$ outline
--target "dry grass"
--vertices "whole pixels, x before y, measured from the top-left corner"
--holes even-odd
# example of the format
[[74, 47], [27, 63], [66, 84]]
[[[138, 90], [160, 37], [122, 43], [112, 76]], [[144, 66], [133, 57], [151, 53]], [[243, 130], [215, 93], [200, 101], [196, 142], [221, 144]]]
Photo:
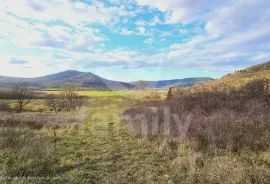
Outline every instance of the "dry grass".
[[[189, 184], [198, 183], [211, 183], [215, 184], [220, 183], [232, 184], [245, 183], [269, 183], [270, 179], [269, 155], [270, 147], [270, 108], [269, 81], [265, 80], [255, 80], [240, 88], [221, 88], [214, 90], [208, 90], [204, 88], [198, 91], [184, 89], [180, 91], [174, 92], [174, 99], [163, 101], [149, 101], [139, 104], [135, 107], [129, 109], [124, 112], [124, 121], [132, 130], [137, 136], [159, 141], [159, 152], [161, 156], [168, 161], [172, 172], [172, 182]], [[183, 123], [190, 121], [185, 133], [185, 129], [179, 129]], [[175, 121], [174, 116], [179, 116], [179, 122]], [[169, 116], [165, 115], [169, 110]]]
[[4, 111], [9, 112], [13, 111], [13, 110], [8, 103], [4, 102], [0, 102], [0, 111]]
[[[65, 169], [72, 167], [72, 161], [68, 160], [64, 160], [64, 158], [59, 159], [58, 151], [58, 143], [60, 137], [64, 137], [71, 133], [71, 130], [74, 130], [77, 125], [83, 122], [87, 119], [89, 111], [89, 107], [84, 107], [74, 112], [62, 112], [58, 113], [50, 112], [21, 112], [23, 113], [8, 112], [0, 111], [0, 178], [1, 182], [7, 182], [11, 181], [17, 183], [14, 178], [18, 177], [18, 182], [23, 182], [25, 180], [26, 184], [31, 181], [26, 180], [28, 177], [33, 178], [34, 183], [38, 183], [40, 179], [50, 183], [57, 182], [54, 178], [56, 173], [60, 173]], [[65, 179], [65, 177], [61, 178], [59, 180]]]
[[41, 129], [44, 125], [48, 126], [52, 125], [57, 126], [68, 124], [83, 122], [88, 116], [87, 114], [88, 110], [86, 107], [74, 112], [70, 112], [52, 113], [46, 112], [42, 113], [38, 112], [28, 112], [18, 113], [0, 112], [0, 125], [3, 126], [13, 126], [22, 125], [37, 129]]
[[241, 156], [226, 152], [223, 154], [210, 157], [200, 152], [190, 149], [183, 150], [183, 147], [178, 149], [178, 156], [170, 161], [170, 166], [173, 171], [173, 176], [175, 183], [191, 184], [198, 183], [207, 183], [211, 184], [222, 183], [230, 184], [245, 183], [249, 184], [253, 183], [262, 184], [268, 184], [270, 177], [270, 171], [268, 166], [263, 164], [259, 164], [255, 159], [252, 163], [249, 163], [249, 159], [245, 159]]
[[[270, 130], [270, 108], [268, 88], [268, 81], [257, 80], [248, 84], [239, 90], [231, 89], [227, 91], [199, 91], [180, 94], [177, 99], [157, 102], [146, 102], [135, 108], [128, 109], [124, 112], [124, 116], [128, 125], [134, 129], [137, 135], [145, 137], [161, 137], [166, 136], [178, 138], [179, 137], [183, 138], [185, 132], [181, 131], [181, 123], [186, 123], [188, 129], [186, 137], [190, 139], [197, 139], [201, 144], [201, 148], [213, 145], [218, 148], [229, 149], [235, 151], [244, 148], [249, 148], [253, 150], [265, 150], [269, 148], [270, 138], [269, 134]], [[179, 121], [177, 122], [174, 116], [177, 116]]]
[[[51, 112], [24, 112], [20, 114], [5, 112], [0, 113], [1, 129], [0, 177], [13, 176], [49, 177], [71, 178], [70, 183], [177, 183], [190, 184], [199, 183], [222, 184], [257, 183], [268, 184], [270, 180], [269, 127], [270, 113], [267, 89], [264, 82], [259, 82], [241, 89], [224, 88], [213, 91], [188, 91], [173, 93], [174, 99], [164, 101], [166, 92], [156, 94], [148, 92], [141, 91], [142, 96], [133, 98], [126, 95], [122, 97], [99, 97], [90, 99], [91, 115], [87, 107], [84, 111], [55, 113]], [[113, 118], [115, 114], [121, 113], [128, 107], [133, 105], [137, 107], [126, 110], [124, 114], [132, 118], [137, 115], [145, 115], [146, 124], [140, 124], [141, 119], [127, 121], [129, 127], [139, 137], [151, 138], [152, 141], [144, 140], [131, 136], [126, 126], [117, 119]], [[171, 114], [179, 115], [181, 122], [191, 120], [185, 135], [179, 126], [172, 116], [169, 121], [164, 113], [168, 108]], [[102, 121], [94, 116], [102, 114], [107, 117], [106, 121]], [[85, 129], [76, 129], [76, 122], [82, 122]], [[74, 124], [74, 128], [65, 128], [67, 124]], [[137, 92], [126, 92], [126, 94], [132, 95]], [[158, 120], [158, 124], [152, 124], [153, 120]], [[171, 122], [168, 126], [164, 126], [167, 121]], [[33, 183], [46, 183], [40, 180]], [[255, 88], [258, 91], [252, 92]], [[54, 181], [50, 183], [58, 183]]]
[[17, 127], [0, 128], [0, 133], [1, 137], [0, 142], [1, 152], [1, 159], [0, 170], [1, 168], [0, 176], [2, 177], [7, 176], [11, 177], [42, 176], [48, 176], [53, 173], [52, 169], [55, 162], [53, 159], [53, 154], [50, 148], [49, 138], [48, 140], [41, 135], [36, 133], [30, 129], [17, 126]]

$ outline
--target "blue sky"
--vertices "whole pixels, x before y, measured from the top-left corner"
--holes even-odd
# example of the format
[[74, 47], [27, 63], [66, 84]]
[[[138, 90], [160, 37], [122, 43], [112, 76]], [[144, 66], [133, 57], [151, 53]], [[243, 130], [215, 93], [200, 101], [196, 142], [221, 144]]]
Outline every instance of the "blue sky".
[[89, 0], [0, 0], [0, 60], [1, 64], [0, 75], [26, 77], [35, 77], [71, 69], [94, 73], [109, 79], [127, 81], [132, 81], [141, 79], [148, 80], [171, 79], [189, 77], [209, 77], [218, 78], [229, 72], [259, 63], [268, 61], [270, 57], [270, 0], [168, 0], [107, 0], [103, 1]]

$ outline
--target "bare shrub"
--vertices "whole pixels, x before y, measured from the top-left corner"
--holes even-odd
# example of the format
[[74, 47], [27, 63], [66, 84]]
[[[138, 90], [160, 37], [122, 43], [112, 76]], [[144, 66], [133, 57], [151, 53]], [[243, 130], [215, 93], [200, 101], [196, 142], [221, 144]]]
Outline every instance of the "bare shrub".
[[191, 124], [188, 134], [189, 138], [196, 138], [200, 142], [199, 149], [203, 150], [207, 149], [211, 144], [217, 147], [217, 148], [228, 149], [232, 151], [237, 151], [243, 148], [249, 148], [254, 151], [266, 150], [269, 148], [270, 144], [269, 145], [270, 138], [267, 132], [270, 130], [270, 125], [269, 116], [257, 116], [249, 115], [245, 113], [241, 114], [228, 110], [220, 110], [207, 116], [199, 116], [200, 123], [197, 121]]
[[9, 104], [2, 102], [0, 102], [0, 111], [6, 111], [10, 112], [13, 111], [12, 109], [9, 105]]
[[167, 95], [167, 100], [171, 100], [173, 96], [172, 95], [172, 88], [169, 88]]
[[240, 93], [244, 95], [243, 96], [244, 98], [253, 99], [259, 99], [263, 100], [267, 102], [269, 102], [270, 98], [270, 82], [269, 80], [257, 79], [250, 82], [249, 82], [241, 88], [240, 89]]
[[142, 90], [148, 87], [150, 83], [149, 81], [137, 81], [136, 84], [135, 88], [141, 90]]
[[[269, 86], [269, 81], [265, 80], [255, 80], [238, 89], [232, 88], [208, 89], [204, 87], [200, 90], [194, 91], [183, 91], [171, 100], [160, 102], [152, 102], [154, 103], [145, 102], [134, 108], [129, 109], [124, 112], [124, 115], [129, 117], [130, 121], [126, 121], [128, 125], [134, 129], [137, 135], [152, 137], [162, 137], [167, 136], [169, 131], [169, 136], [176, 138], [183, 136], [185, 132], [178, 130], [183, 122], [187, 122], [189, 116], [191, 117], [190, 124], [185, 138], [199, 140], [199, 149], [204, 150], [209, 147], [213, 147], [235, 151], [242, 149], [248, 148], [254, 151], [263, 151], [270, 148], [270, 121]], [[169, 119], [164, 113], [164, 108], [168, 109], [170, 113]], [[135, 119], [139, 115], [144, 119]], [[167, 129], [163, 128], [170, 122]], [[180, 121], [175, 121], [175, 115]]]
[[29, 87], [26, 83], [22, 83], [20, 84], [16, 84], [13, 89], [13, 92], [16, 96], [17, 104], [17, 108], [18, 112], [21, 112], [22, 111], [24, 106], [28, 104], [31, 100], [33, 96], [31, 91]]
[[49, 107], [51, 111], [53, 111], [57, 113], [59, 110], [61, 102], [60, 99], [56, 98], [53, 96], [49, 96], [49, 98], [48, 96], [46, 100], [45, 98], [45, 103], [47, 107]]
[[73, 111], [80, 107], [81, 107], [85, 104], [86, 98], [84, 97], [79, 96], [76, 92], [76, 87], [74, 83], [68, 83], [63, 86], [63, 90], [64, 89], [60, 96], [59, 100], [60, 100], [58, 105], [60, 110], [70, 111], [73, 110]]
[[53, 113], [49, 113], [31, 112], [16, 113], [0, 112], [0, 127], [15, 126], [19, 125], [28, 127], [32, 129], [39, 129], [46, 125], [46, 126], [55, 125], [62, 125], [74, 123], [79, 123], [85, 120], [88, 116], [86, 108], [83, 108], [78, 111], [74, 112], [70, 112], [56, 113], [58, 114]]

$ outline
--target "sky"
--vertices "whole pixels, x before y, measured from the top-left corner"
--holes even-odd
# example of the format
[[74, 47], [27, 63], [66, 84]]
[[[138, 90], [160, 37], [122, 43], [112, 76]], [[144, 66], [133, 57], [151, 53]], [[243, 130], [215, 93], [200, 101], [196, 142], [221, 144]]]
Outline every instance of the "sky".
[[239, 69], [243, 68], [270, 60], [270, 0], [106, 0], [102, 1], [92, 0], [0, 0], [0, 75], [20, 77], [33, 77], [42, 76], [70, 69], [94, 73], [108, 79], [126, 81], [173, 79], [189, 77], [209, 77], [218, 78]]

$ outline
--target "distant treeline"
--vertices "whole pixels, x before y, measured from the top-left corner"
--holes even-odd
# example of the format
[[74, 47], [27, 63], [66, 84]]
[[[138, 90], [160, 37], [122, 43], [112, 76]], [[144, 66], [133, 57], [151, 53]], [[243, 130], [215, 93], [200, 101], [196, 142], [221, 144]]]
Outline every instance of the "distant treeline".
[[[16, 92], [15, 92], [11, 90], [0, 90], [0, 99], [2, 99], [13, 100], [18, 98]], [[34, 92], [34, 91], [30, 94], [28, 95], [31, 95], [31, 99], [47, 99], [48, 97], [49, 96], [45, 93], [39, 92]], [[56, 94], [55, 96], [57, 96]]]

